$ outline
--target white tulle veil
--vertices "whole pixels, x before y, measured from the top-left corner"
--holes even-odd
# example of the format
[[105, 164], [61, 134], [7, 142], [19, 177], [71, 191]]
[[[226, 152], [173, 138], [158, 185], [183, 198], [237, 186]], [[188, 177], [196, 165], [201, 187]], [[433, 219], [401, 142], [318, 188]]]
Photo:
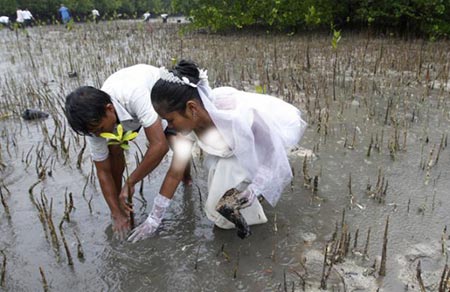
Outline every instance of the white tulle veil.
[[[213, 91], [208, 84], [207, 71], [200, 70], [200, 80], [196, 85], [204, 106], [218, 130], [241, 164], [248, 173], [249, 179], [257, 188], [268, 202], [274, 207], [277, 203], [284, 188], [292, 180], [292, 172], [285, 149], [298, 142], [307, 124], [300, 118], [303, 123], [300, 128], [301, 133], [294, 134], [299, 137], [292, 139], [287, 135], [283, 136], [280, 123], [276, 121], [269, 115], [258, 110], [257, 104], [243, 101], [238, 96], [245, 93], [232, 88], [228, 88], [229, 94], [225, 93], [216, 98]], [[300, 117], [300, 112], [292, 106], [288, 105], [294, 109], [294, 113]]]

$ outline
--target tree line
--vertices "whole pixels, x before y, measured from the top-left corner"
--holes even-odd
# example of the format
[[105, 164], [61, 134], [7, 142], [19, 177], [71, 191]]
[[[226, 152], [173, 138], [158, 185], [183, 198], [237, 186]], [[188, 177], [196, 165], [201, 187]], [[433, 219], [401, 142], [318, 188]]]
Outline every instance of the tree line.
[[193, 28], [205, 28], [211, 31], [220, 31], [232, 29], [237, 30], [251, 26], [258, 26], [271, 30], [278, 30], [291, 32], [324, 28], [328, 28], [332, 25], [338, 28], [369, 28], [377, 32], [426, 35], [433, 37], [446, 36], [450, 35], [450, 0], [276, 0], [65, 0], [61, 1], [55, 0], [0, 0], [0, 13], [15, 18], [14, 14], [17, 8], [28, 8], [33, 14], [41, 19], [49, 20], [55, 17], [60, 4], [64, 3], [70, 10], [72, 14], [81, 18], [89, 14], [94, 7], [99, 10], [104, 18], [112, 18], [118, 15], [131, 18], [141, 16], [144, 12], [148, 11], [154, 14], [166, 13], [171, 14], [182, 14], [191, 18]]
[[194, 21], [193, 25], [198, 28], [205, 27], [215, 31], [226, 29], [236, 29], [256, 25], [278, 30], [293, 31], [335, 27], [352, 29], [369, 28], [375, 31], [386, 33], [392, 33], [424, 35], [433, 37], [446, 36], [450, 35], [450, 0], [242, 0], [238, 1], [204, 0], [175, 0], [171, 3], [176, 10], [192, 17]]

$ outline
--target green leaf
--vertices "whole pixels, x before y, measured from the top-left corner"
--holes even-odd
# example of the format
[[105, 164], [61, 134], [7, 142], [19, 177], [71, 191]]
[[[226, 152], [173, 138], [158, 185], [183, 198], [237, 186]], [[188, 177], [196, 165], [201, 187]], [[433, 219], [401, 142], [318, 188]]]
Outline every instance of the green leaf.
[[259, 85], [256, 85], [255, 88], [256, 93], [263, 94], [264, 92], [263, 87]]
[[109, 145], [118, 145], [122, 143], [119, 141], [110, 141], [106, 144]]
[[120, 138], [116, 135], [112, 133], [106, 132], [104, 132], [100, 134], [100, 137], [107, 139], [116, 140], [120, 141]]
[[121, 144], [120, 147], [125, 150], [129, 150], [130, 148], [131, 147], [127, 144]]
[[123, 141], [129, 141], [137, 137], [139, 133], [131, 131], [127, 131], [124, 136], [122, 140]]
[[123, 136], [123, 127], [120, 123], [117, 127], [117, 132], [118, 140], [121, 141]]
[[333, 29], [333, 38], [331, 44], [332, 42], [332, 45], [333, 49], [337, 49], [337, 46], [339, 42], [341, 39], [341, 34], [340, 30], [337, 31]]

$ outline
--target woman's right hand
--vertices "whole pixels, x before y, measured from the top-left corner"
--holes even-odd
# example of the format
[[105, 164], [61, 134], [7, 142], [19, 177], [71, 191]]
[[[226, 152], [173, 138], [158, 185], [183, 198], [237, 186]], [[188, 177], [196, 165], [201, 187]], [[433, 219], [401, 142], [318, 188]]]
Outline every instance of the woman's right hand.
[[133, 230], [132, 234], [128, 237], [128, 241], [134, 243], [138, 241], [149, 237], [153, 235], [158, 228], [161, 223], [167, 208], [169, 207], [171, 201], [172, 200], [160, 194], [155, 197], [151, 213], [145, 221], [139, 226]]
[[134, 243], [143, 239], [145, 239], [153, 235], [156, 231], [160, 224], [160, 221], [156, 220], [150, 215], [144, 222], [133, 230], [131, 235], [126, 239], [130, 242]]

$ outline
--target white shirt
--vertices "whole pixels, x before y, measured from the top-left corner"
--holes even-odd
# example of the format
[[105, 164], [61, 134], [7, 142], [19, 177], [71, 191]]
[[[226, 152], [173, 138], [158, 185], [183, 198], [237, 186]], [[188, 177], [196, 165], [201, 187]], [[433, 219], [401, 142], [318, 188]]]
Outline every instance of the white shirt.
[[16, 11], [17, 19], [16, 17], [16, 22], [24, 22], [24, 20], [23, 11], [19, 9], [19, 10]]
[[22, 15], [25, 20], [29, 20], [32, 19], [32, 15], [30, 11], [28, 10], [23, 10], [22, 13]]
[[9, 17], [5, 16], [0, 16], [0, 23], [8, 24], [9, 22]]
[[92, 10], [92, 15], [95, 16], [100, 16], [99, 11], [95, 9]]
[[[111, 75], [104, 83], [101, 90], [109, 94], [113, 104], [119, 120], [125, 131], [138, 129], [141, 126], [145, 128], [149, 127], [154, 124], [158, 116], [151, 103], [151, 89], [160, 77], [159, 68], [144, 64], [140, 64], [122, 69]], [[90, 146], [93, 161], [102, 161], [107, 159], [109, 152], [106, 139], [99, 137], [92, 137], [88, 136], [87, 140]]]

